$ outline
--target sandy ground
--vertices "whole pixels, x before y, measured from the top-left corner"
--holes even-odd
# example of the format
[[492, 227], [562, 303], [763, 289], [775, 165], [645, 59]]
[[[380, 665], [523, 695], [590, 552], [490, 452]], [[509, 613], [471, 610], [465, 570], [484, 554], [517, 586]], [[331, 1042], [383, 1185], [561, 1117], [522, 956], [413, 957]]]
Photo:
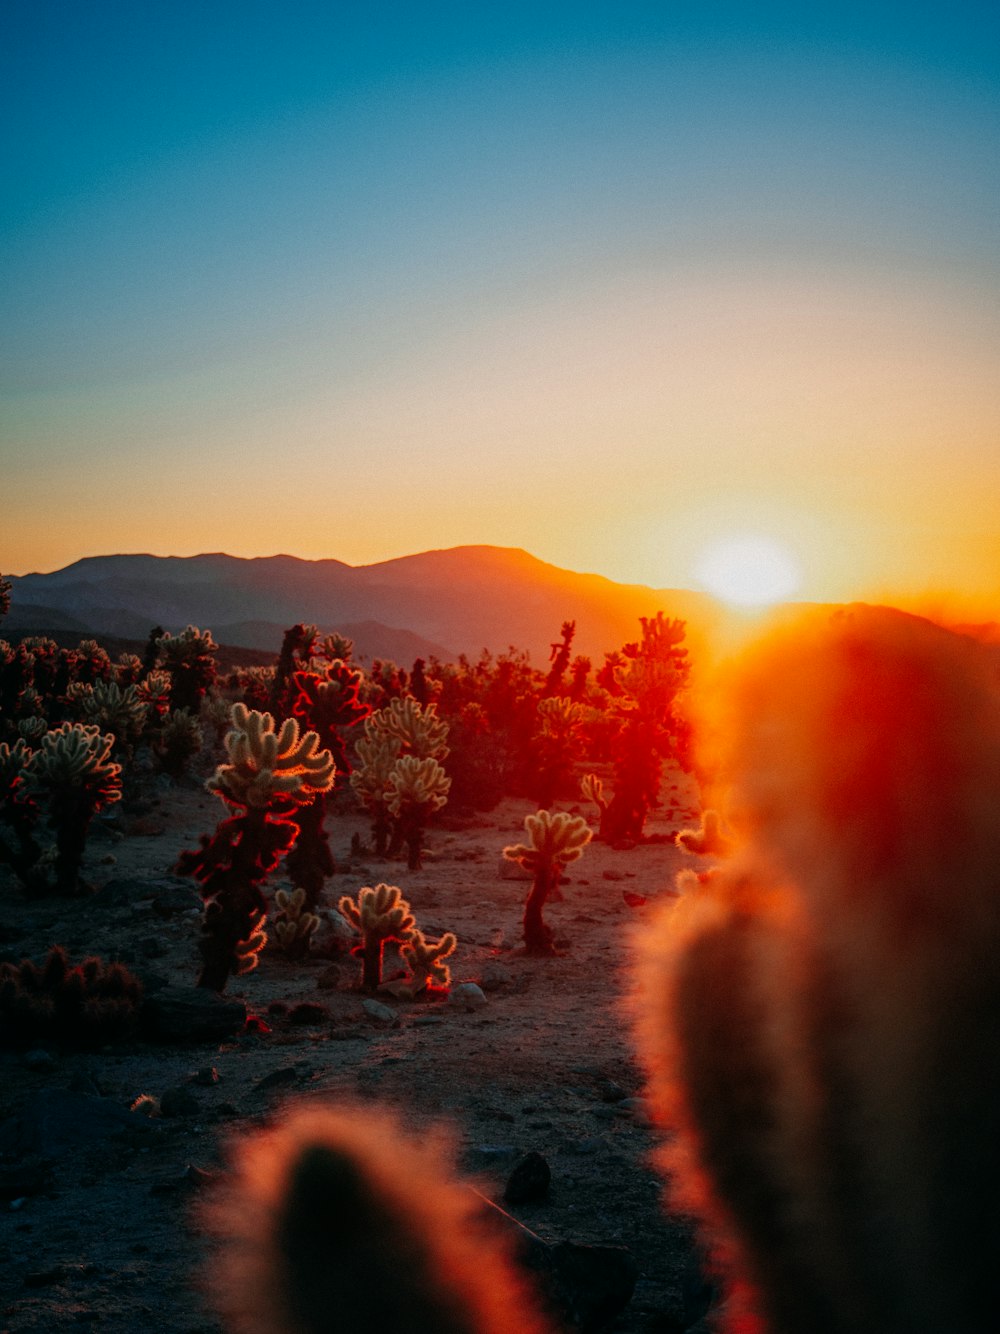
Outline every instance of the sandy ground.
[[[675, 870], [696, 862], [665, 840], [672, 830], [691, 823], [698, 800], [684, 775], [668, 773], [661, 812], [646, 829], [661, 839], [624, 851], [593, 842], [569, 870], [563, 898], [545, 913], [564, 952], [554, 959], [528, 958], [520, 950], [520, 921], [527, 883], [500, 875], [501, 848], [522, 838], [530, 801], [507, 799], [487, 815], [445, 819], [430, 829], [423, 871], [371, 856], [350, 864], [351, 834], [369, 835], [364, 813], [346, 808], [328, 820], [339, 873], [327, 882], [327, 902], [380, 880], [401, 886], [426, 934], [457, 932], [452, 979], [478, 981], [487, 995], [484, 1006], [386, 1001], [396, 1013], [393, 1024], [377, 1023], [362, 1009], [359, 962], [346, 955], [334, 990], [318, 985], [331, 960], [321, 957], [292, 962], [269, 946], [258, 970], [227, 988], [271, 1027], [224, 1043], [169, 1046], [140, 1042], [90, 1053], [0, 1053], [0, 1125], [8, 1128], [43, 1095], [61, 1089], [126, 1113], [138, 1097], [182, 1089], [192, 1096], [185, 1113], [149, 1119], [136, 1112], [114, 1127], [56, 1147], [46, 1188], [0, 1203], [0, 1331], [162, 1331], [166, 1334], [208, 1334], [218, 1327], [194, 1279], [211, 1248], [192, 1220], [192, 1204], [206, 1188], [199, 1174], [222, 1171], [228, 1137], [281, 1112], [288, 1099], [348, 1097], [391, 1107], [415, 1128], [443, 1120], [451, 1127], [458, 1165], [495, 1201], [519, 1155], [534, 1149], [546, 1157], [553, 1176], [548, 1198], [509, 1210], [543, 1239], [627, 1245], [641, 1270], [633, 1300], [613, 1328], [620, 1331], [665, 1331], [680, 1328], [680, 1274], [689, 1254], [688, 1229], [663, 1211], [661, 1183], [647, 1161], [653, 1138], [644, 1121], [639, 1073], [631, 1055], [625, 1007], [633, 941], [650, 909], [624, 897], [669, 895]], [[197, 969], [198, 897], [168, 918], [156, 914], [153, 881], [171, 873], [178, 853], [214, 827], [222, 807], [194, 783], [170, 788], [161, 780], [151, 811], [110, 821], [121, 833], [99, 832], [90, 841], [86, 871], [93, 883], [132, 879], [128, 894], [28, 904], [12, 878], [0, 878], [0, 946], [6, 958], [41, 957], [52, 943], [66, 945], [75, 961], [91, 951], [176, 983], [193, 984]], [[306, 1026], [293, 1025], [270, 1007], [318, 1001], [326, 1015]]]

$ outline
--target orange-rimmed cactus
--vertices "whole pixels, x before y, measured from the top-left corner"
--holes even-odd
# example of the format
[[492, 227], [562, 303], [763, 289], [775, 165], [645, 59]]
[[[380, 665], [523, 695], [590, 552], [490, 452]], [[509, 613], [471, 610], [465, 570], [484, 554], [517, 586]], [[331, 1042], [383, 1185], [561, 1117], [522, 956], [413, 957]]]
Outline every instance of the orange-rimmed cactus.
[[591, 841], [592, 833], [584, 819], [564, 812], [555, 813], [540, 809], [536, 814], [526, 816], [524, 823], [531, 840], [530, 845], [511, 845], [503, 848], [503, 857], [533, 872], [533, 884], [526, 903], [523, 924], [524, 941], [528, 953], [546, 955], [555, 954], [552, 933], [543, 920], [543, 907], [551, 892], [557, 886], [564, 867], [581, 856], [584, 848]]

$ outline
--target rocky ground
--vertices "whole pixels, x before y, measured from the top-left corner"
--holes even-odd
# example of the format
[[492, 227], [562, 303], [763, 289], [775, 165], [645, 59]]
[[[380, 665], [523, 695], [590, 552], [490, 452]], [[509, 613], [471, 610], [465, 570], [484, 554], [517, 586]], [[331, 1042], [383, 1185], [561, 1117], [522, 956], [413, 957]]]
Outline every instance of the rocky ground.
[[[696, 861], [673, 846], [668, 835], [695, 817], [697, 798], [682, 774], [667, 775], [661, 810], [648, 826], [651, 842], [623, 851], [593, 842], [569, 871], [563, 899], [546, 910], [564, 952], [552, 959], [528, 958], [519, 949], [525, 881], [501, 872], [501, 848], [521, 839], [532, 802], [508, 799], [487, 815], [445, 819], [431, 830], [422, 872], [363, 853], [350, 861], [351, 835], [368, 836], [364, 814], [345, 807], [328, 820], [339, 873], [328, 882], [327, 901], [381, 881], [400, 885], [427, 936], [455, 930], [454, 981], [475, 981], [483, 996], [430, 1004], [385, 999], [386, 1015], [370, 1014], [359, 987], [360, 963], [333, 947], [294, 963], [269, 946], [256, 973], [231, 981], [226, 995], [241, 1001], [214, 1037], [198, 1036], [197, 1017], [177, 1007], [196, 977], [199, 900], [192, 883], [172, 875], [177, 854], [214, 827], [222, 807], [197, 784], [158, 783], [138, 810], [119, 809], [91, 839], [86, 871], [98, 889], [87, 899], [28, 902], [12, 878], [0, 879], [0, 947], [3, 959], [40, 958], [57, 942], [76, 960], [91, 952], [125, 961], [142, 976], [160, 1035], [93, 1052], [0, 1050], [0, 1331], [161, 1331], [165, 1334], [218, 1334], [203, 1288], [210, 1249], [193, 1209], [225, 1166], [228, 1139], [281, 1113], [288, 1100], [346, 1098], [392, 1107], [414, 1128], [443, 1121], [451, 1125], [459, 1168], [544, 1242], [627, 1247], [638, 1271], [631, 1301], [608, 1328], [622, 1332], [681, 1331], [698, 1315], [682, 1292], [692, 1262], [688, 1228], [663, 1212], [661, 1183], [647, 1160], [652, 1146], [625, 1011], [633, 935], [642, 932], [650, 901], [671, 892], [674, 871]], [[547, 1194], [521, 1203], [503, 1202], [513, 1167], [530, 1151], [542, 1155], [552, 1174]]]

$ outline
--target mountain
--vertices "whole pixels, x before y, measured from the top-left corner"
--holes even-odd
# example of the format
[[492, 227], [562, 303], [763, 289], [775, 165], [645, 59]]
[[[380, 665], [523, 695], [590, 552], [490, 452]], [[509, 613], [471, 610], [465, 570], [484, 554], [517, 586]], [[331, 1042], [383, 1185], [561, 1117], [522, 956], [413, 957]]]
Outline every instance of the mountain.
[[691, 641], [717, 621], [720, 609], [709, 597], [684, 590], [656, 590], [640, 585], [623, 585], [598, 575], [572, 572], [543, 562], [521, 549], [468, 546], [425, 552], [357, 568], [335, 560], [309, 561], [286, 555], [248, 559], [218, 553], [187, 557], [159, 557], [146, 554], [87, 557], [53, 573], [12, 576], [11, 614], [41, 630], [44, 614], [57, 613], [92, 631], [143, 639], [155, 624], [174, 632], [189, 624], [211, 629], [217, 641], [278, 650], [283, 630], [296, 622], [315, 623], [323, 633], [337, 630], [354, 638], [358, 655], [390, 657], [404, 664], [414, 656], [453, 658], [462, 652], [476, 657], [484, 647], [499, 653], [511, 646], [529, 650], [536, 665], [544, 663], [564, 621], [576, 620], [575, 650], [600, 661], [604, 653], [640, 636], [639, 618], [659, 611], [688, 620]]

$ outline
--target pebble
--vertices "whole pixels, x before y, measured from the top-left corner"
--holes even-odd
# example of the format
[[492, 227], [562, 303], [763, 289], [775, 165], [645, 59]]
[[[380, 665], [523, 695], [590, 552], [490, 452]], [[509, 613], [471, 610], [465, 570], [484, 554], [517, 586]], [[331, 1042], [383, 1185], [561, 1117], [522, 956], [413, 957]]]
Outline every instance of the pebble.
[[483, 1007], [488, 1002], [485, 993], [479, 985], [473, 982], [468, 981], [459, 983], [451, 989], [450, 998], [453, 1003], [461, 1006], [469, 1012]]
[[370, 998], [366, 998], [361, 1001], [362, 1008], [369, 1017], [381, 1024], [394, 1026], [399, 1024], [400, 1019], [397, 1011], [378, 1001]]

